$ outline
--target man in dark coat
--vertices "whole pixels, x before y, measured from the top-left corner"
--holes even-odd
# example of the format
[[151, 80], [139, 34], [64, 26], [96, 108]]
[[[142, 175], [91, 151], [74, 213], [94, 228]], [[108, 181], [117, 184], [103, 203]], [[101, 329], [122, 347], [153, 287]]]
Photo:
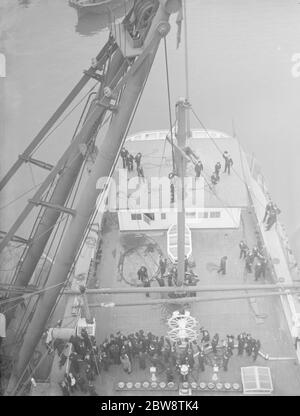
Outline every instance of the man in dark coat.
[[249, 250], [247, 245], [242, 239], [239, 244], [240, 252], [240, 257], [238, 258], [242, 259], [241, 258], [245, 259], [248, 249]]
[[200, 177], [201, 173], [203, 170], [203, 165], [201, 161], [199, 160], [196, 164], [194, 168], [195, 170], [195, 174], [196, 178]]
[[263, 220], [264, 223], [266, 221], [270, 213], [273, 209], [273, 203], [270, 201], [269, 201], [266, 206], [265, 208], [265, 212]]
[[228, 364], [230, 356], [228, 353], [229, 352], [225, 352], [223, 356], [223, 369], [224, 371], [228, 371]]
[[223, 256], [220, 261], [220, 266], [217, 272], [219, 274], [220, 272], [223, 276], [224, 275], [226, 274], [226, 270], [227, 256]]
[[159, 264], [159, 266], [161, 277], [163, 277], [166, 271], [167, 265], [167, 259], [166, 259], [162, 257], [160, 257]]
[[129, 172], [133, 171], [133, 164], [134, 158], [132, 154], [128, 154], [126, 162], [127, 163], [127, 167]]
[[239, 334], [237, 338], [238, 342], [238, 355], [243, 355], [243, 353], [245, 345], [245, 335], [246, 334], [243, 333]]
[[224, 173], [228, 172], [228, 176], [230, 174], [230, 170], [233, 165], [233, 161], [231, 157], [228, 152], [229, 151], [224, 151], [223, 155], [224, 161], [225, 159], [225, 164]]
[[205, 356], [203, 350], [200, 350], [199, 353], [198, 357], [199, 367], [202, 372], [206, 371], [205, 370]]
[[134, 159], [135, 160], [137, 169], [140, 167], [142, 155], [139, 151], [139, 153], [137, 153]]
[[215, 175], [219, 181], [220, 177], [221, 163], [219, 162], [217, 162], [215, 166], [215, 172], [214, 170]]
[[123, 165], [124, 170], [127, 166], [127, 158], [129, 153], [127, 149], [126, 150], [124, 146], [121, 150], [120, 154], [121, 154]]
[[214, 354], [217, 354], [217, 348], [219, 341], [219, 336], [217, 332], [212, 339], [211, 343], [212, 349]]

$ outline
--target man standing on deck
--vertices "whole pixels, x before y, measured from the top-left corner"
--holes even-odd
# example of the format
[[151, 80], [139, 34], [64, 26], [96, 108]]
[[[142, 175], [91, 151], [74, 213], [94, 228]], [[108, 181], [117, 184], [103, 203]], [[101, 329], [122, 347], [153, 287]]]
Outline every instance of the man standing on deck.
[[230, 357], [231, 356], [233, 355], [234, 343], [234, 335], [227, 335], [227, 353], [228, 353]]
[[134, 159], [136, 163], [136, 167], [138, 171], [139, 166], [140, 168], [142, 155], [139, 151], [139, 153], [137, 153]]
[[253, 257], [253, 252], [252, 254], [251, 250], [248, 250], [246, 255], [245, 262], [245, 268], [248, 273], [252, 273], [252, 267], [254, 258]]
[[[150, 280], [148, 276], [148, 272], [144, 277], [143, 281], [143, 285], [145, 288], [150, 287], [151, 287]], [[151, 295], [148, 293], [146, 293], [146, 297], [148, 297]]]
[[199, 159], [194, 168], [195, 170], [195, 176], [196, 178], [200, 177], [201, 173], [203, 170], [203, 165], [201, 161]]
[[263, 224], [266, 221], [270, 213], [273, 209], [273, 203], [270, 201], [269, 201], [266, 206], [265, 208], [265, 212], [263, 220]]
[[214, 171], [212, 175], [211, 176], [211, 180], [213, 186], [214, 184], [214, 186], [218, 183], [219, 179], [215, 173]]
[[239, 334], [237, 338], [238, 342], [238, 355], [243, 355], [243, 353], [245, 345], [245, 340], [246, 334], [244, 333], [240, 333], [242, 334]]
[[131, 172], [133, 171], [134, 164], [133, 161], [134, 163], [134, 158], [132, 154], [129, 154], [127, 158], [128, 167], [128, 171]]
[[272, 209], [269, 214], [268, 216], [266, 228], [265, 230], [267, 231], [271, 229], [274, 224], [276, 223], [277, 219], [277, 214], [275, 210], [276, 209]]
[[[137, 273], [138, 277], [139, 280], [143, 283], [143, 287], [149, 287], [151, 286], [149, 277], [148, 276], [148, 272], [146, 267], [145, 266], [141, 266]], [[149, 293], [146, 293], [146, 297], [148, 297], [150, 296]]]
[[250, 334], [247, 334], [246, 337], [245, 342], [246, 340], [245, 345], [245, 349], [248, 356], [251, 356], [253, 344], [253, 340], [254, 341]]
[[262, 271], [262, 264], [258, 261], [255, 266], [255, 271], [254, 273], [255, 277], [255, 281], [259, 281], [258, 280], [261, 275]]
[[221, 273], [224, 275], [226, 274], [226, 270], [227, 256], [223, 256], [220, 261], [220, 266], [217, 272], [218, 274]]
[[127, 158], [129, 153], [127, 149], [124, 147], [122, 148], [120, 153], [122, 158], [123, 164], [123, 169], [126, 169], [127, 165]]
[[217, 354], [217, 346], [219, 342], [219, 336], [217, 332], [212, 339], [211, 344], [213, 353], [216, 354]]
[[145, 266], [141, 266], [139, 270], [137, 271], [138, 279], [139, 280], [142, 282], [144, 277], [147, 275], [147, 268]]
[[224, 161], [225, 159], [225, 164], [224, 173], [228, 172], [228, 176], [230, 174], [230, 170], [233, 165], [233, 161], [231, 157], [228, 152], [229, 151], [224, 151], [223, 155]]
[[225, 352], [223, 356], [223, 369], [224, 371], [228, 371], [228, 364], [230, 356], [228, 352]]
[[214, 172], [217, 179], [218, 181], [220, 178], [221, 163], [219, 162], [217, 162], [215, 166], [215, 170]]
[[138, 177], [140, 178], [144, 178], [144, 173], [143, 168], [142, 166], [138, 166], [137, 169]]
[[253, 357], [253, 361], [256, 361], [260, 348], [260, 341], [258, 340], [254, 340], [252, 348]]
[[198, 357], [199, 367], [202, 372], [206, 371], [205, 370], [205, 357], [204, 353], [202, 349], [199, 349], [199, 353]]
[[167, 259], [165, 259], [161, 256], [160, 255], [159, 265], [161, 277], [163, 277], [166, 271], [167, 265]]
[[242, 240], [241, 240], [239, 244], [240, 252], [240, 257], [238, 258], [242, 259], [241, 258], [245, 259], [248, 249], [248, 247], [246, 243]]

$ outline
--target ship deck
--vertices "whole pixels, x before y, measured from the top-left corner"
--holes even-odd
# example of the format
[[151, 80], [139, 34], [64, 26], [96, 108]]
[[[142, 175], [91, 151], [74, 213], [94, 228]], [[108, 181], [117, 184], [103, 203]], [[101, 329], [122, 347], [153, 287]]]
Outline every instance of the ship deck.
[[[199, 328], [203, 326], [213, 335], [218, 332], [221, 339], [225, 339], [227, 334], [237, 335], [244, 331], [261, 341], [261, 351], [277, 359], [273, 361], [258, 357], [254, 364], [251, 357], [238, 357], [235, 352], [229, 363], [229, 372], [219, 371], [219, 382], [241, 383], [241, 368], [254, 365], [270, 367], [274, 389], [273, 394], [280, 395], [298, 395], [300, 390], [300, 373], [293, 344], [282, 309], [279, 297], [272, 296], [224, 301], [196, 302], [185, 306], [199, 322]], [[244, 261], [239, 259], [239, 240], [244, 239], [250, 248], [256, 245], [256, 237], [253, 213], [243, 209], [240, 229], [220, 230], [192, 230], [193, 257], [196, 264], [194, 271], [200, 278], [198, 285], [209, 285], [271, 283], [271, 278], [268, 274], [264, 281], [254, 282], [253, 274], [246, 275], [244, 271]], [[157, 269], [158, 249], [162, 251], [166, 257], [166, 232], [120, 232], [115, 216], [107, 216], [103, 231], [102, 260], [97, 269], [97, 287], [125, 288], [136, 284], [136, 272], [143, 263], [151, 273]], [[149, 330], [156, 335], [166, 335], [168, 328], [166, 322], [174, 310], [179, 308], [175, 305], [144, 305], [140, 306], [124, 306], [109, 308], [92, 308], [97, 324], [97, 343], [101, 343], [112, 334], [120, 331], [125, 335], [143, 329], [146, 334]], [[108, 372], [102, 372], [95, 382], [96, 391], [100, 396], [133, 394], [158, 395], [164, 393], [155, 391], [119, 391], [115, 389], [118, 382], [137, 382], [150, 381], [149, 362], [146, 371], [139, 370], [137, 361], [130, 376], [124, 373], [121, 366], [111, 365]], [[112, 302], [128, 302], [143, 301], [145, 294], [98, 295], [89, 296], [89, 303]], [[196, 364], [191, 381], [208, 383], [212, 380], [213, 368], [207, 365], [204, 373], [199, 372]], [[227, 272], [225, 276], [216, 274], [220, 258], [224, 255], [228, 255]], [[158, 299], [163, 295], [157, 293], [151, 293], [147, 300]], [[167, 381], [163, 371], [158, 377], [158, 381]], [[199, 296], [223, 296], [220, 292], [216, 294], [199, 294]], [[193, 394], [222, 394], [195, 391]], [[245, 289], [234, 294], [248, 293]], [[178, 394], [178, 390], [172, 393], [168, 390], [167, 394]], [[155, 281], [152, 286], [157, 285]]]

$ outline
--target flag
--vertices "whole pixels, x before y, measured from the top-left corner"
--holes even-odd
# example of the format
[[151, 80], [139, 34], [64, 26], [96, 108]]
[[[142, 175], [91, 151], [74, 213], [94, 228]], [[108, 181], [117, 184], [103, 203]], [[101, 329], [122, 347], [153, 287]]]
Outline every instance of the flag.
[[176, 22], [178, 26], [177, 31], [177, 50], [179, 46], [181, 41], [181, 32], [183, 17], [183, 12], [182, 3], [181, 6], [177, 14]]

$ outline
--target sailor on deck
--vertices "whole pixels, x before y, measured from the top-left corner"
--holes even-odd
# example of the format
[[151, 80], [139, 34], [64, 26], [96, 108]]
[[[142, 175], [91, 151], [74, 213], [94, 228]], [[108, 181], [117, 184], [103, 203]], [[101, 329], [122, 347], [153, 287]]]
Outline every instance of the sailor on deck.
[[[137, 273], [138, 277], [138, 281], [139, 279], [143, 284], [144, 287], [149, 287], [151, 286], [149, 277], [148, 276], [148, 272], [146, 267], [145, 266], [141, 266]], [[146, 297], [148, 297], [150, 296], [149, 293], [146, 293]]]
[[239, 244], [240, 252], [240, 257], [238, 258], [242, 259], [240, 258], [245, 258], [247, 253], [248, 247], [246, 243], [242, 240], [241, 240]]
[[226, 274], [226, 268], [227, 256], [223, 256], [220, 261], [220, 266], [217, 272], [218, 274], [221, 273], [224, 275]]
[[265, 212], [263, 220], [264, 223], [266, 221], [270, 213], [273, 209], [273, 205], [272, 201], [269, 201], [266, 206], [265, 208]]
[[217, 346], [219, 342], [219, 336], [217, 332], [212, 339], [211, 343], [212, 349], [214, 354], [217, 354]]
[[229, 151], [224, 151], [223, 155], [224, 161], [225, 159], [225, 164], [224, 173], [226, 173], [226, 171], [229, 175], [230, 173], [230, 169], [233, 165], [233, 161], [231, 157], [228, 152]]
[[220, 177], [221, 163], [219, 162], [217, 162], [215, 166], [215, 170], [214, 172], [216, 177], [219, 179]]
[[122, 158], [123, 164], [123, 168], [126, 169], [127, 165], [127, 158], [129, 153], [127, 149], [124, 147], [122, 148], [120, 153]]
[[163, 277], [166, 271], [167, 265], [167, 259], [166, 259], [161, 256], [159, 261], [159, 265], [161, 276], [162, 277]]
[[137, 169], [140, 167], [142, 155], [139, 151], [139, 153], [137, 153], [134, 159], [135, 160]]
[[134, 158], [132, 154], [128, 154], [127, 157], [126, 161], [127, 167], [129, 172], [133, 171], [133, 164]]
[[219, 178], [214, 171], [213, 174], [211, 176], [211, 181], [213, 185], [216, 185], [218, 183], [219, 179]]
[[203, 170], [203, 165], [201, 161], [199, 159], [198, 162], [196, 164], [194, 170], [195, 168], [195, 174], [196, 178], [200, 177], [201, 173]]

